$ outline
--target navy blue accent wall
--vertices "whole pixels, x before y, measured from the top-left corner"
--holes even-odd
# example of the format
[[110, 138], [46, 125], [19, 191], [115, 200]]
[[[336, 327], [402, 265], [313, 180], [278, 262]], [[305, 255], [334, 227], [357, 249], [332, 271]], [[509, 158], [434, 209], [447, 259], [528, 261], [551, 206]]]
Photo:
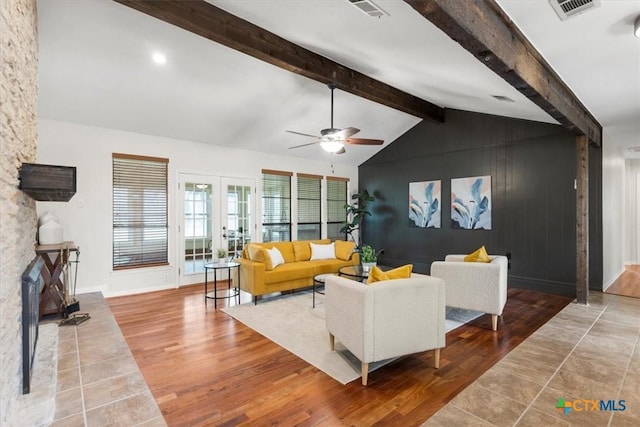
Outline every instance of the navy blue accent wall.
[[[385, 251], [379, 262], [394, 266], [413, 262], [415, 272], [429, 273], [431, 263], [451, 253], [469, 253], [484, 244], [490, 254], [511, 254], [509, 286], [575, 296], [576, 260], [576, 192], [574, 188], [576, 173], [576, 137], [561, 126], [455, 110], [447, 110], [445, 124], [420, 123], [359, 167], [359, 187], [375, 195], [371, 216], [362, 227], [363, 241]], [[451, 178], [491, 175], [492, 181], [492, 230], [465, 230], [451, 228]], [[601, 175], [601, 149], [590, 147], [590, 288], [602, 290]], [[410, 227], [408, 217], [408, 183], [429, 180], [442, 180], [442, 223], [440, 229]]]

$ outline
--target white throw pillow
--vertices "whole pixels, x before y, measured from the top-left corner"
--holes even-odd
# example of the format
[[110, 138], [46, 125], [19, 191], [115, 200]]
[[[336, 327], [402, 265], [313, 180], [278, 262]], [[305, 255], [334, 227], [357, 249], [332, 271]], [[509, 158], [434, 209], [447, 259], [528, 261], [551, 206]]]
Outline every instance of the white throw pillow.
[[315, 244], [310, 242], [311, 252], [311, 260], [331, 259], [335, 259], [335, 254], [334, 243], [328, 244]]
[[275, 248], [269, 249], [267, 249], [267, 253], [268, 252], [271, 259], [272, 264], [272, 268], [274, 268], [279, 265], [285, 263], [285, 261], [281, 253], [278, 249], [274, 247]]

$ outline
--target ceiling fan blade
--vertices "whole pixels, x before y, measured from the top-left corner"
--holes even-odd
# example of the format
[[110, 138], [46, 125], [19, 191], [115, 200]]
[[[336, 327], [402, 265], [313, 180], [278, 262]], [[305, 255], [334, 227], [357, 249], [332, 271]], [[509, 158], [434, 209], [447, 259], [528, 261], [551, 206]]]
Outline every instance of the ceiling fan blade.
[[347, 144], [358, 145], [382, 145], [385, 141], [378, 139], [355, 138], [348, 138], [343, 141]]
[[340, 131], [333, 134], [332, 136], [337, 138], [344, 139], [345, 139], [359, 132], [360, 132], [360, 130], [356, 128], [350, 127], [340, 130]]
[[289, 147], [289, 149], [292, 149], [299, 148], [311, 145], [317, 144], [321, 141], [317, 141], [313, 142], [300, 145]]
[[299, 135], [316, 138], [320, 138], [319, 136], [313, 135], [308, 134], [294, 131], [288, 130], [285, 131], [285, 132]]

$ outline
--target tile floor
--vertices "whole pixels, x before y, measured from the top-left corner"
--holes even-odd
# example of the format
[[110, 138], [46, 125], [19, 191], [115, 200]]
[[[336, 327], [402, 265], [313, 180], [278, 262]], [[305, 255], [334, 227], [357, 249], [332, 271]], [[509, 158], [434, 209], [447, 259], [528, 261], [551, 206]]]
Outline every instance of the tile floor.
[[[423, 425], [427, 426], [622, 426], [640, 426], [640, 299], [591, 292], [588, 306], [573, 304], [568, 306], [471, 385], [464, 390]], [[594, 411], [589, 403], [588, 410], [581, 410], [586, 406], [577, 400], [614, 400], [624, 400], [626, 409], [622, 411]], [[559, 398], [577, 406], [565, 414], [563, 410], [556, 408]]]
[[144, 379], [108, 306], [101, 293], [79, 294], [80, 313], [88, 312], [92, 318], [76, 326], [59, 326], [58, 331], [58, 362], [56, 399], [56, 409], [52, 426], [166, 426], [164, 419]]
[[[640, 426], [640, 299], [591, 292], [589, 306], [569, 305], [431, 418], [423, 425], [430, 426]], [[100, 293], [80, 295], [81, 312], [89, 312], [92, 319], [80, 325], [60, 327], [58, 345], [58, 378], [54, 426], [99, 426], [116, 425], [139, 426], [166, 426], [163, 418], [129, 350], [117, 324]], [[626, 411], [578, 411], [581, 405], [565, 414], [556, 407], [559, 398], [572, 403], [578, 400], [625, 400]]]

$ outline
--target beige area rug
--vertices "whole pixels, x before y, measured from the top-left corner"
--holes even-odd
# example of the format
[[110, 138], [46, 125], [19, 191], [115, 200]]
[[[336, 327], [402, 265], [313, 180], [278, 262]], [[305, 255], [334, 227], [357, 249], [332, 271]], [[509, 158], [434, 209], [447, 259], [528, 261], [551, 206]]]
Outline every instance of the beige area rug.
[[[341, 383], [346, 384], [360, 377], [360, 361], [336, 340], [336, 351], [330, 351], [328, 333], [325, 325], [324, 312], [324, 296], [316, 293], [316, 307], [312, 309], [312, 297], [311, 290], [274, 298], [257, 304], [250, 303], [223, 308], [222, 311], [314, 366]], [[477, 317], [483, 313], [447, 307], [446, 328], [447, 332]], [[392, 361], [394, 359], [370, 364], [370, 372]]]

